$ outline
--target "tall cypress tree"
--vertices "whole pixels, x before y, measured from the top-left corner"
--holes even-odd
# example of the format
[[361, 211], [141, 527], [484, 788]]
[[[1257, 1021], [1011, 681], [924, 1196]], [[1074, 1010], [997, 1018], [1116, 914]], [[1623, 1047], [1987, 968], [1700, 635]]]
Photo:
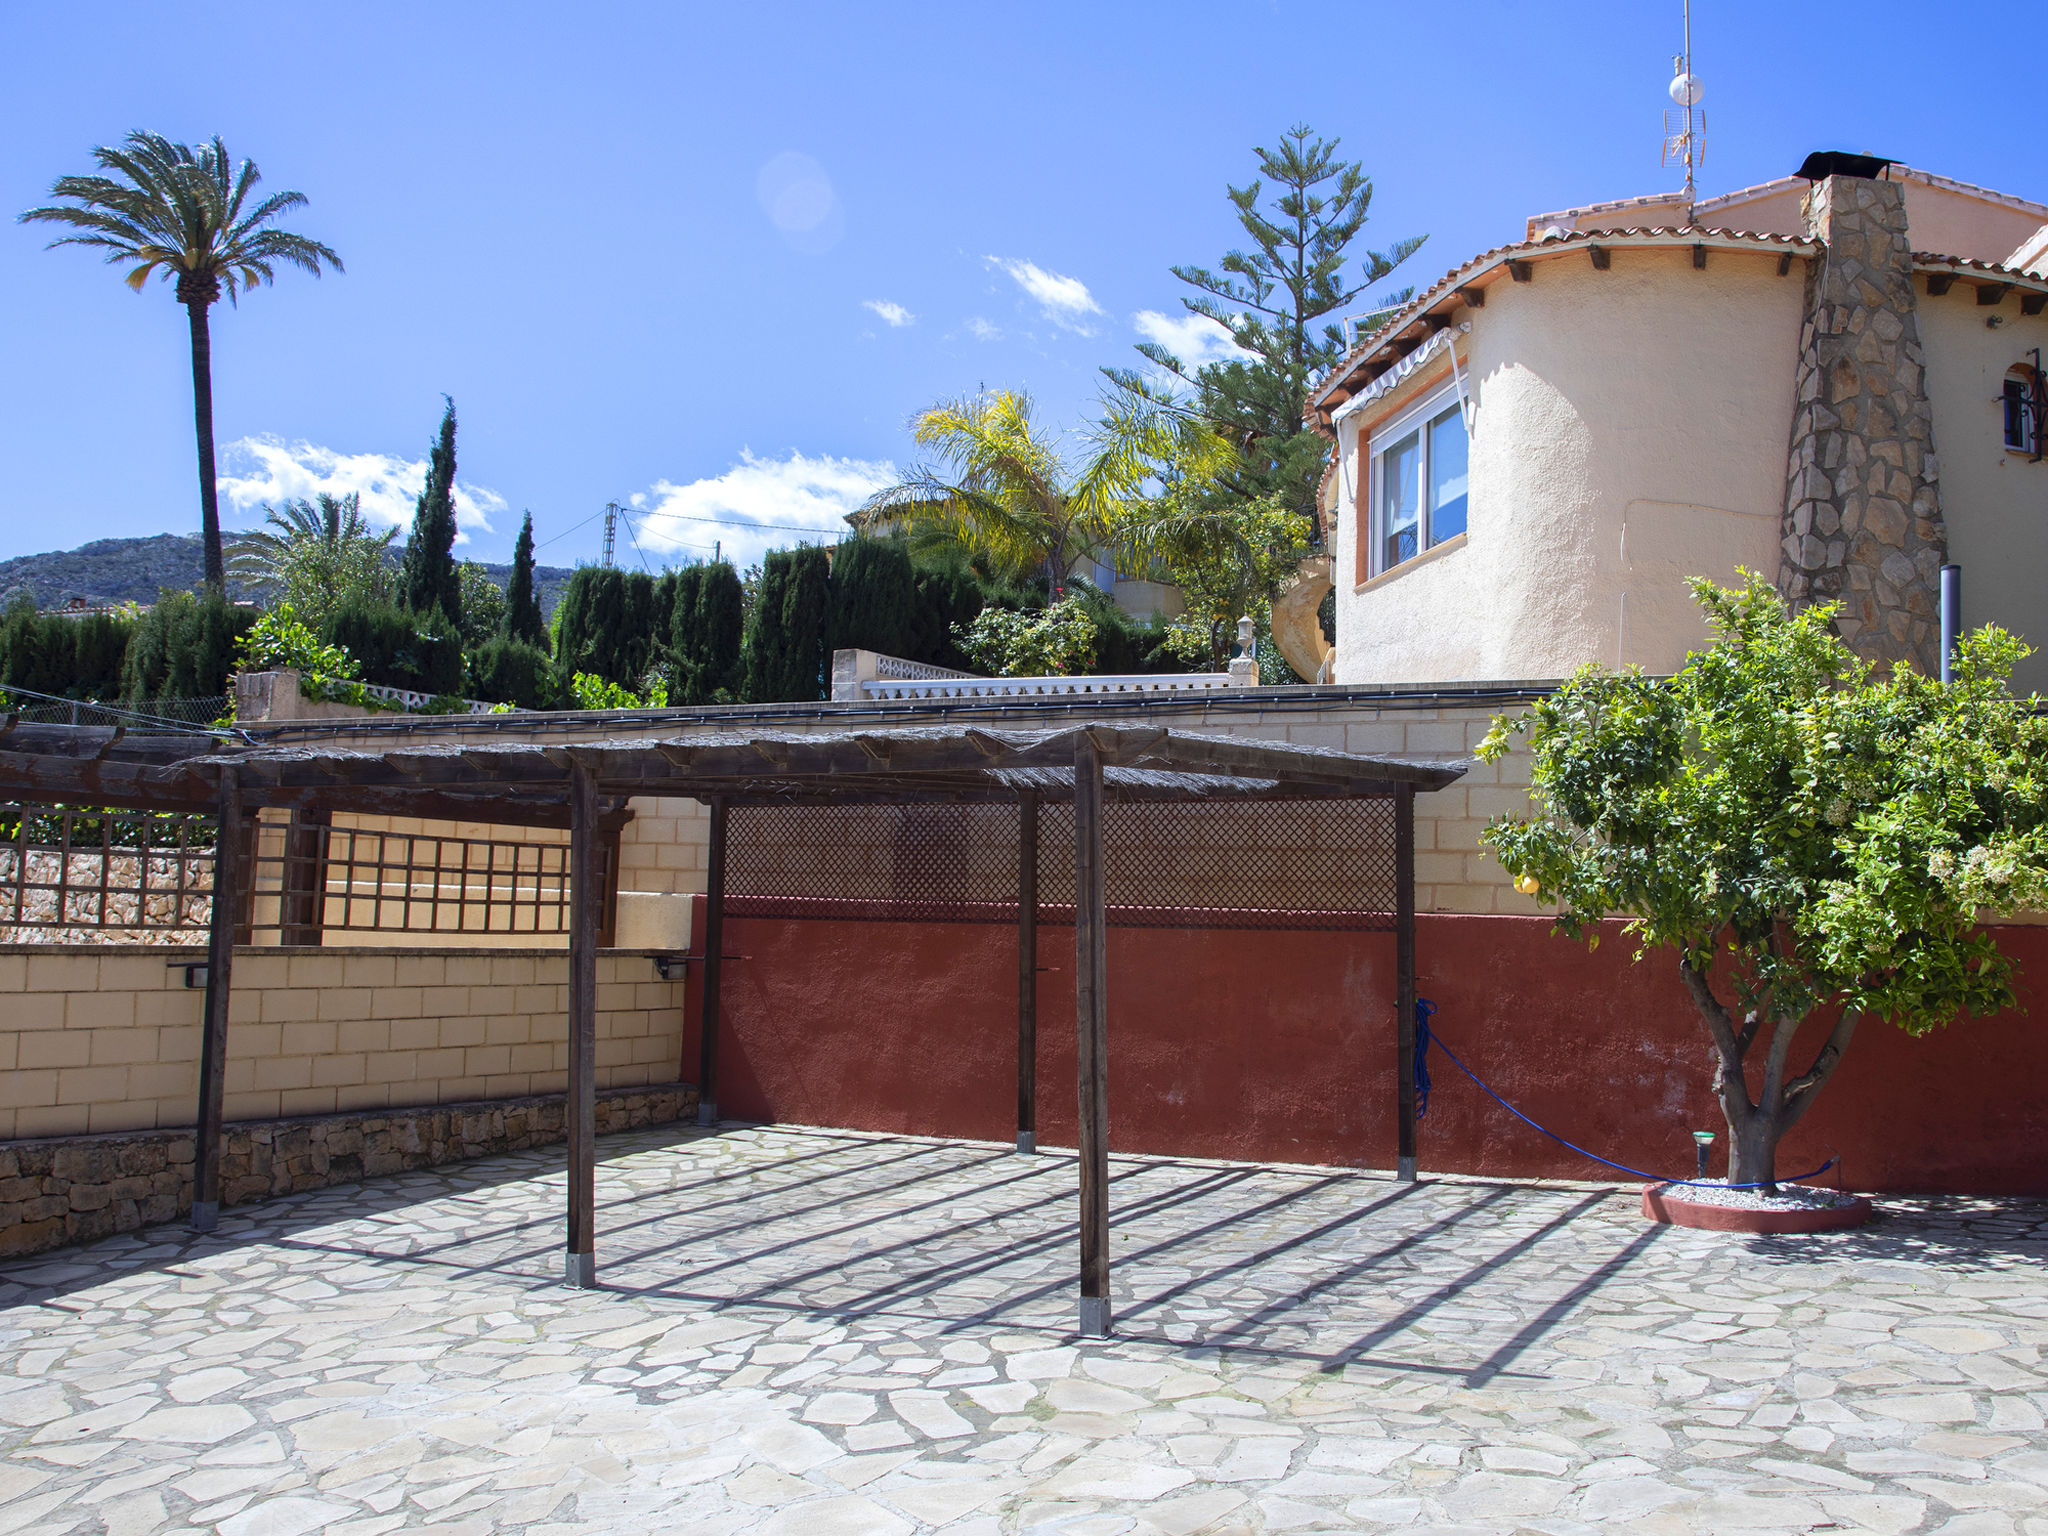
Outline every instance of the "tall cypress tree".
[[513, 565], [507, 596], [507, 607], [502, 632], [508, 637], [544, 648], [547, 644], [547, 629], [535, 591], [533, 529], [530, 511], [525, 514], [515, 547]]
[[557, 640], [557, 668], [565, 679], [580, 672], [594, 674], [628, 689], [637, 689], [654, 657], [658, 638], [654, 580], [644, 572], [626, 573], [612, 567], [578, 567], [563, 597]]
[[809, 702], [823, 698], [826, 659], [824, 646], [830, 622], [829, 561], [823, 548], [807, 547], [770, 553], [764, 559], [761, 583], [745, 640], [746, 688], [749, 702]]
[[828, 650], [856, 648], [907, 657], [917, 617], [918, 597], [915, 572], [904, 541], [900, 539], [853, 538], [839, 544], [831, 563], [832, 629]]
[[423, 617], [438, 611], [451, 624], [459, 623], [461, 614], [459, 574], [452, 553], [456, 532], [453, 490], [456, 468], [456, 414], [451, 397], [447, 397], [437, 442], [431, 452], [426, 482], [416, 504], [416, 512], [401, 571], [401, 592], [404, 606]]
[[686, 706], [740, 702], [744, 681], [742, 661], [743, 592], [739, 577], [729, 562], [693, 565], [678, 572], [669, 648], [676, 662], [675, 701]]

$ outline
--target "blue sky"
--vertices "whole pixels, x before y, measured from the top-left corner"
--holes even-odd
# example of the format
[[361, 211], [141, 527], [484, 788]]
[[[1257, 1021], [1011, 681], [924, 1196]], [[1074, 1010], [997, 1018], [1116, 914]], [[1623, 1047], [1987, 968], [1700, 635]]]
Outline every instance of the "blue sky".
[[[1223, 188], [1251, 176], [1252, 149], [1298, 120], [1341, 138], [1377, 184], [1368, 245], [1429, 234], [1402, 277], [1425, 282], [1542, 210], [1677, 185], [1657, 161], [1665, 88], [1680, 33], [1678, 0], [1473, 0], [1447, 5], [1247, 3], [948, 5], [352, 3], [190, 14], [160, 5], [12, 6], [0, 37], [0, 206], [18, 211], [133, 126], [227, 145], [313, 200], [292, 225], [338, 248], [348, 272], [316, 282], [293, 272], [214, 317], [215, 396], [231, 527], [252, 522], [261, 496], [358, 485], [374, 511], [405, 516], [445, 392], [458, 402], [466, 552], [502, 560], [528, 507], [550, 564], [594, 558], [607, 499], [638, 505], [640, 550], [653, 563], [796, 541], [915, 457], [905, 427], [920, 406], [986, 385], [1030, 389], [1048, 423], [1073, 430], [1086, 420], [1104, 364], [1128, 364], [1144, 329], [1185, 317], [1170, 262], [1211, 263], [1238, 240]], [[2012, 30], [1944, 21], [1923, 4], [1696, 0], [1694, 60], [1708, 92], [1707, 194], [1789, 173], [1810, 148], [1862, 149], [2025, 196], [2048, 197], [2048, 164], [2027, 124], [2039, 71]], [[198, 526], [184, 316], [164, 286], [136, 297], [85, 251], [43, 251], [43, 228], [2, 224], [0, 239], [0, 556]]]

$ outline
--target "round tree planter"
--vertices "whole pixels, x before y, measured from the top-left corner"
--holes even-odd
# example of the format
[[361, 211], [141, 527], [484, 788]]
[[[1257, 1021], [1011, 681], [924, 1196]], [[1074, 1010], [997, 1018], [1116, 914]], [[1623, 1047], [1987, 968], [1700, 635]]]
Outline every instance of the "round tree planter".
[[1759, 1234], [1792, 1234], [1839, 1230], [1863, 1225], [1872, 1218], [1870, 1200], [1858, 1196], [1846, 1205], [1797, 1209], [1756, 1209], [1706, 1203], [1685, 1198], [1683, 1187], [1654, 1182], [1643, 1187], [1642, 1202], [1643, 1215], [1653, 1221], [1691, 1228]]

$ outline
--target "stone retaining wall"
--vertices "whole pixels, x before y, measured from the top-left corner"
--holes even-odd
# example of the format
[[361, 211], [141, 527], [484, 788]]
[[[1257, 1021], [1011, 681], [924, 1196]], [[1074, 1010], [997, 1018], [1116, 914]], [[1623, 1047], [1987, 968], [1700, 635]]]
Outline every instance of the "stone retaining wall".
[[[545, 1095], [508, 1100], [420, 1107], [415, 1109], [230, 1123], [223, 1130], [222, 1203], [236, 1205], [378, 1176], [565, 1141], [563, 1095]], [[190, 1212], [193, 1182], [194, 1132], [189, 1128], [0, 1143], [0, 1257], [25, 1255], [173, 1220]], [[698, 1092], [692, 1085], [666, 1085], [598, 1094], [595, 1120], [600, 1134], [694, 1117]]]

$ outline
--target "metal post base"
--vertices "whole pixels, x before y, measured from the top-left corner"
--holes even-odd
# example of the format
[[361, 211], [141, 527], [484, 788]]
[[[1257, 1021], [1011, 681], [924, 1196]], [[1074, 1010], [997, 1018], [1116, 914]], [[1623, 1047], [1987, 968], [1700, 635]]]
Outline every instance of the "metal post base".
[[1018, 1131], [1016, 1138], [1016, 1151], [1020, 1154], [1030, 1154], [1035, 1152], [1035, 1132], [1029, 1131]]
[[697, 1125], [706, 1127], [715, 1126], [718, 1122], [718, 1110], [715, 1102], [706, 1102], [700, 1101], [697, 1111]]
[[1111, 1336], [1111, 1314], [1109, 1297], [1083, 1297], [1079, 1300], [1079, 1333], [1084, 1337], [1105, 1338]]
[[218, 1219], [218, 1202], [210, 1201], [195, 1201], [192, 1205], [190, 1215], [191, 1228], [196, 1232], [209, 1232], [215, 1229]]
[[572, 1287], [586, 1289], [596, 1288], [594, 1252], [579, 1253], [568, 1250], [565, 1254], [565, 1283]]
[[1417, 1158], [1411, 1156], [1397, 1157], [1397, 1166], [1396, 1177], [1399, 1182], [1416, 1182], [1418, 1176], [1417, 1167]]

